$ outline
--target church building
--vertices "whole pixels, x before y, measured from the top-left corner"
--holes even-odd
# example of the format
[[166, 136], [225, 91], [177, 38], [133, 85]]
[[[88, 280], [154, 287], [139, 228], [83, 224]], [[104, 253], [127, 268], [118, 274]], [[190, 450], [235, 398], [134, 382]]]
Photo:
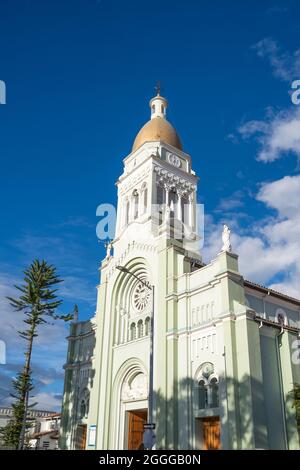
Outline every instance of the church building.
[[87, 321], [73, 321], [70, 327], [65, 375], [60, 444], [62, 449], [142, 449], [146, 439], [155, 449], [300, 449], [299, 431], [293, 392], [294, 383], [300, 383], [299, 348], [300, 322], [300, 301], [245, 279], [239, 270], [238, 255], [232, 251], [228, 226], [220, 227], [220, 249], [208, 264], [203, 263], [201, 253], [201, 235], [197, 197], [197, 176], [192, 168], [191, 157], [185, 152], [178, 134], [166, 118], [168, 103], [159, 93], [150, 102], [151, 117], [136, 136], [130, 154], [123, 160], [124, 170], [117, 182], [118, 198], [117, 217], [114, 240], [108, 243], [106, 256], [101, 263], [96, 315]]

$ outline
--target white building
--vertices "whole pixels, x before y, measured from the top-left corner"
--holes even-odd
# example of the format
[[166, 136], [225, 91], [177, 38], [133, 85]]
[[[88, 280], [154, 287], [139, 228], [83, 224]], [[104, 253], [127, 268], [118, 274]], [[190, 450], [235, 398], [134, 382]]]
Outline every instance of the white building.
[[[58, 448], [58, 444], [59, 430], [61, 414], [52, 411], [29, 409], [27, 413], [27, 422], [31, 424], [26, 433], [26, 440], [31, 448], [47, 448], [51, 449]], [[0, 407], [0, 429], [5, 427], [9, 421], [13, 419], [13, 411], [12, 407]], [[0, 442], [0, 449], [1, 447], [1, 440]]]
[[42, 418], [37, 422], [35, 427], [30, 434], [29, 446], [33, 449], [38, 450], [57, 450], [58, 446], [59, 432], [60, 428], [61, 414], [57, 413], [50, 416]]

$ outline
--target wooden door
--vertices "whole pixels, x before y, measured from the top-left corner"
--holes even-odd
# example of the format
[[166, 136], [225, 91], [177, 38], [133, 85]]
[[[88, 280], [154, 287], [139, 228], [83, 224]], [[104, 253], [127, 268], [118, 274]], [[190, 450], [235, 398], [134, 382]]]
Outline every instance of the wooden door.
[[147, 421], [147, 410], [134, 410], [128, 412], [128, 450], [136, 450], [140, 449], [143, 442], [143, 426]]
[[87, 427], [86, 425], [85, 425], [78, 425], [77, 427], [76, 434], [75, 449], [78, 450], [85, 450], [86, 448]]
[[220, 449], [220, 443], [221, 445], [220, 436], [220, 421], [219, 417], [211, 417], [209, 418], [205, 418], [202, 420], [203, 426], [203, 449], [206, 450], [216, 450]]

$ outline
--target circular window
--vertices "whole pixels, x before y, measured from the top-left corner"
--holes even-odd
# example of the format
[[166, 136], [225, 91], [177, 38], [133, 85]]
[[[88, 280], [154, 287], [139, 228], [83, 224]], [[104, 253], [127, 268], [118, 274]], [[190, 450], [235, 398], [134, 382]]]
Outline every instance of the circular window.
[[138, 312], [142, 312], [146, 307], [149, 303], [150, 297], [150, 291], [143, 283], [139, 282], [136, 286], [133, 293], [133, 305], [134, 307]]

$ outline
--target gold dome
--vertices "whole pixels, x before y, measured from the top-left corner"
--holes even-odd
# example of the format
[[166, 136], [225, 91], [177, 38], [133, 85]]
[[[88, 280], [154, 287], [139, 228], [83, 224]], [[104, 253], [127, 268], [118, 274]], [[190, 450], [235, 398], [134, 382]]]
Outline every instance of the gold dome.
[[173, 146], [178, 149], [182, 150], [182, 145], [179, 137], [176, 131], [168, 121], [162, 117], [154, 117], [146, 123], [139, 132], [136, 137], [132, 149], [133, 153], [136, 150], [146, 142], [160, 141], [168, 144]]

